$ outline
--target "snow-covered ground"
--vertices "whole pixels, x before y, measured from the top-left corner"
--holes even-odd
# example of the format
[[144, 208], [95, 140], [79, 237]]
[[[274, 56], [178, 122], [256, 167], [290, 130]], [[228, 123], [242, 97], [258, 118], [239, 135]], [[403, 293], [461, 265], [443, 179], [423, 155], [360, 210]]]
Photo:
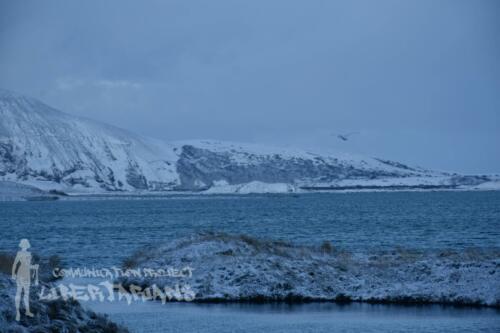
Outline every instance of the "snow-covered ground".
[[470, 187], [470, 189], [477, 190], [500, 190], [500, 181], [499, 179], [496, 179], [489, 181]]
[[160, 287], [171, 287], [177, 283], [189, 285], [196, 293], [196, 301], [294, 301], [315, 300], [320, 301], [333, 300], [342, 301], [440, 303], [500, 306], [500, 253], [496, 250], [468, 250], [462, 253], [446, 251], [432, 253], [398, 249], [393, 251], [374, 253], [351, 253], [337, 250], [335, 246], [327, 243], [314, 247], [297, 246], [281, 242], [258, 240], [250, 237], [221, 234], [200, 234], [187, 238], [180, 239], [164, 246], [139, 252], [128, 261], [127, 265], [136, 268], [177, 268], [190, 267], [194, 270], [191, 278], [128, 277], [121, 280], [126, 285], [156, 285]]
[[208, 194], [239, 194], [262, 193], [292, 193], [301, 191], [297, 187], [291, 184], [281, 183], [266, 183], [257, 181], [253, 181], [248, 183], [241, 184], [231, 185], [224, 181], [216, 182], [213, 186], [206, 190], [201, 193]]

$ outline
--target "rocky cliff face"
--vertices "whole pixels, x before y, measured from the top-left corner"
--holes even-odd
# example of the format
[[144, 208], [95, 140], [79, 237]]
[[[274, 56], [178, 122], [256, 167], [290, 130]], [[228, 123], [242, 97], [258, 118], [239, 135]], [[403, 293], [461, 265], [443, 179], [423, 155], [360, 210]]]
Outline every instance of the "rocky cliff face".
[[[415, 176], [428, 176], [429, 172], [422, 170], [417, 170], [407, 167], [394, 166], [373, 159], [359, 160], [343, 160], [335, 157], [325, 156], [302, 152], [298, 153], [260, 153], [243, 146], [235, 144], [223, 144], [215, 142], [198, 143], [202, 147], [197, 147], [193, 144], [186, 144], [182, 146], [181, 153], [177, 162], [177, 168], [181, 183], [180, 187], [187, 189], [197, 189], [209, 188], [221, 182], [229, 184], [242, 184], [257, 181], [265, 183], [279, 183], [294, 184], [299, 186], [334, 183], [344, 179], [359, 180], [367, 180]], [[258, 146], [253, 148], [258, 151]]]
[[246, 187], [266, 191], [266, 183], [278, 188], [307, 188], [311, 189], [388, 187], [395, 186], [473, 186], [492, 180], [487, 177], [465, 177], [410, 167], [397, 162], [342, 154], [322, 154], [252, 145], [211, 141], [194, 141], [169, 143], [137, 135], [128, 131], [87, 119], [74, 117], [54, 109], [37, 100], [0, 89], [0, 180], [17, 182], [45, 189], [54, 189], [72, 192], [135, 191], [167, 191], [182, 190], [195, 191], [219, 189], [224, 192], [231, 192], [235, 187], [257, 182], [259, 186]]

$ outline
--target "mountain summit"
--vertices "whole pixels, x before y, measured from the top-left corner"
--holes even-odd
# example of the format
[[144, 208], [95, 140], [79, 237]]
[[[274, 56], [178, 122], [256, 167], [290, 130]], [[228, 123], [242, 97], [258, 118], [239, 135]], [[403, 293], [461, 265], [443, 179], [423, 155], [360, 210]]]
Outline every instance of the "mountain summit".
[[442, 188], [455, 188], [466, 186], [475, 186], [492, 181], [491, 177], [463, 176], [410, 167], [400, 163], [379, 159], [344, 155], [318, 154], [304, 151], [275, 148], [246, 144], [211, 141], [166, 142], [138, 135], [109, 125], [63, 113], [37, 100], [4, 90], [0, 90], [0, 180], [33, 185], [39, 188], [85, 193], [125, 191], [195, 191], [247, 193], [252, 192], [287, 192], [299, 190]]

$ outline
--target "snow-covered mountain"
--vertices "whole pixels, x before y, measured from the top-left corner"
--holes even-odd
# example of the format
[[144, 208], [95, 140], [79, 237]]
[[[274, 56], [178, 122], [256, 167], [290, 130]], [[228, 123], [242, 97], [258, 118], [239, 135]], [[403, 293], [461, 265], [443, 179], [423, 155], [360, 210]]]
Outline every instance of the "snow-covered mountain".
[[170, 143], [141, 136], [122, 129], [87, 119], [68, 115], [37, 100], [0, 89], [0, 180], [17, 182], [48, 190], [53, 189], [69, 192], [143, 191], [192, 191], [248, 193], [253, 192], [287, 192], [299, 190], [405, 188], [409, 187], [422, 188], [469, 186], [476, 186], [492, 181], [491, 177], [463, 176], [410, 167], [400, 163], [379, 159], [340, 154], [319, 154], [303, 151], [215, 141], [191, 141]]
[[55, 186], [59, 188], [88, 191], [103, 190], [109, 191], [118, 190], [170, 189], [180, 184], [175, 164], [177, 158], [172, 145], [152, 139], [141, 137], [127, 131], [86, 119], [74, 117], [54, 109], [36, 100], [5, 91], [0, 91], [0, 175], [3, 179], [36, 185], [45, 188]]

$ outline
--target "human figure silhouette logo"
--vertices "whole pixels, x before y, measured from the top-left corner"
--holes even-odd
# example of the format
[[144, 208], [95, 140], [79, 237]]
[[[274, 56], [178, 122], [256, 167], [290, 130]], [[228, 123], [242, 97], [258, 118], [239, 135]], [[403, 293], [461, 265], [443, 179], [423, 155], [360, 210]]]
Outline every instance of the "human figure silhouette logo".
[[16, 314], [16, 320], [20, 321], [20, 313], [21, 297], [24, 296], [23, 298], [26, 316], [33, 317], [33, 313], [30, 311], [29, 302], [29, 298], [31, 282], [31, 276], [32, 270], [34, 270], [35, 276], [35, 285], [38, 285], [38, 269], [39, 265], [31, 265], [32, 258], [32, 254], [26, 249], [30, 248], [30, 242], [26, 239], [21, 239], [19, 246], [21, 250], [17, 252], [12, 269], [12, 278], [17, 282], [17, 290], [15, 298]]

